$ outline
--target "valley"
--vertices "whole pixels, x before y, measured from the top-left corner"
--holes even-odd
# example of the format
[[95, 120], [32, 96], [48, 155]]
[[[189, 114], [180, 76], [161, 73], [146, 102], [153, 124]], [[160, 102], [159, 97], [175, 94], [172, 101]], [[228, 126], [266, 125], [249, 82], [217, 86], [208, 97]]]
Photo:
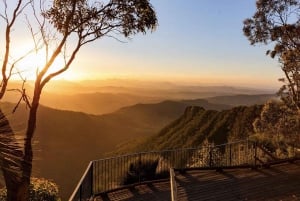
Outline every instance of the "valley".
[[[183, 92], [173, 94], [172, 99], [163, 100], [163, 96], [145, 96], [145, 94], [124, 94], [100, 92], [95, 93], [54, 95], [48, 99], [53, 108], [41, 105], [38, 112], [38, 118], [36, 132], [34, 139], [34, 153], [33, 176], [42, 177], [52, 180], [58, 184], [62, 198], [66, 199], [71, 194], [88, 163], [91, 160], [118, 154], [122, 154], [139, 150], [195, 146], [205, 138], [216, 139], [216, 144], [226, 141], [228, 137], [221, 137], [232, 135], [232, 130], [228, 130], [227, 126], [232, 126], [236, 130], [240, 129], [246, 121], [249, 125], [248, 116], [251, 121], [259, 111], [259, 107], [241, 107], [231, 111], [232, 107], [239, 105], [248, 105], [254, 103], [261, 104], [275, 95], [235, 95], [230, 93], [226, 96], [212, 97], [197, 99], [188, 99], [182, 98], [190, 92]], [[28, 111], [24, 105], [19, 106], [15, 114], [10, 114], [15, 104], [6, 102], [1, 104], [1, 108], [7, 116], [15, 132], [22, 136], [24, 132]], [[245, 113], [250, 114], [236, 124], [227, 123], [234, 120], [234, 115], [239, 114], [241, 118]], [[236, 135], [245, 132], [242, 128]], [[50, 92], [44, 97], [51, 96]], [[103, 110], [99, 107], [105, 106]], [[204, 132], [203, 136], [198, 134]], [[172, 146], [169, 141], [173, 141]]]

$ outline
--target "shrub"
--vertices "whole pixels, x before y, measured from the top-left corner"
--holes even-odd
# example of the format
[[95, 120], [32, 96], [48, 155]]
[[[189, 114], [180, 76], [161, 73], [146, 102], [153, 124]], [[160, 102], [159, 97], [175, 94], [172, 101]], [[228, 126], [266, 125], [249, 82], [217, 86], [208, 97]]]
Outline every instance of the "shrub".
[[[55, 183], [45, 179], [41, 178], [31, 178], [31, 183], [29, 188], [30, 193], [30, 197], [29, 200], [32, 201], [61, 201], [58, 195], [58, 187]], [[6, 201], [6, 188], [2, 188], [1, 190], [0, 188], [0, 201]]]
[[158, 164], [158, 160], [147, 160], [147, 161], [140, 162], [142, 161], [137, 161], [130, 164], [129, 169], [126, 176], [123, 181], [123, 185], [126, 185], [136, 183], [140, 181], [145, 181], [154, 180], [155, 178], [156, 169]]
[[169, 167], [166, 160], [165, 160], [161, 157], [157, 158], [148, 159], [140, 161], [141, 160], [135, 161], [130, 163], [129, 168], [126, 174], [121, 183], [121, 185], [127, 185], [146, 181], [150, 181], [160, 179], [167, 178], [169, 175]]

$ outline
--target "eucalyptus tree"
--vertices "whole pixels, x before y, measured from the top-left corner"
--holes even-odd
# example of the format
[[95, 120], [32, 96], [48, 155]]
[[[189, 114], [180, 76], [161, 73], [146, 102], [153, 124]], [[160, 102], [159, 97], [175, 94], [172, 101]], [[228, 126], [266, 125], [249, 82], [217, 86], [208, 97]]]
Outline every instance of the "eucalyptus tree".
[[[16, 67], [33, 49], [27, 52], [20, 56], [16, 57], [11, 57], [11, 50], [16, 47], [12, 47], [12, 42], [13, 38], [12, 33], [14, 29], [15, 31], [17, 21], [20, 19], [23, 13], [24, 9], [30, 5], [31, 1], [26, 1], [20, 0], [16, 1], [13, 8], [10, 8], [7, 1], [3, 0], [1, 5], [2, 9], [0, 12], [0, 19], [2, 23], [1, 32], [3, 33], [4, 39], [3, 41], [4, 47], [0, 49], [1, 55], [0, 62], [1, 60], [1, 72], [0, 95], [0, 99], [1, 101], [8, 90], [8, 84], [11, 78], [14, 74], [18, 73]], [[7, 200], [17, 200], [18, 189], [21, 183], [21, 166], [23, 158], [23, 151], [15, 135], [5, 114], [0, 109], [0, 164], [4, 179], [7, 190]], [[24, 86], [25, 80], [23, 81], [22, 89], [14, 89], [21, 93], [21, 97], [19, 101], [23, 100], [28, 104], [28, 100], [26, 95]]]
[[244, 26], [243, 30], [245, 35], [253, 45], [261, 43], [269, 46], [272, 48], [266, 52], [273, 58], [278, 58], [279, 63], [281, 64], [281, 68], [284, 74], [284, 77], [278, 80], [284, 83], [278, 93], [284, 102], [300, 116], [300, 0], [256, 0], [256, 11], [252, 17], [244, 20]]
[[[22, 96], [29, 107], [29, 115], [25, 134], [24, 145], [20, 169], [21, 173], [20, 178], [20, 182], [17, 182], [14, 191], [14, 196], [9, 200], [20, 201], [29, 200], [28, 190], [32, 169], [33, 152], [32, 145], [32, 140], [35, 131], [37, 119], [37, 113], [42, 92], [45, 86], [50, 80], [68, 70], [82, 47], [106, 36], [116, 38], [123, 37], [127, 38], [138, 33], [145, 33], [149, 30], [154, 30], [157, 25], [157, 19], [156, 14], [149, 0], [56, 0], [52, 1], [40, 0], [26, 1], [24, 5], [30, 4], [31, 18], [26, 18], [28, 26], [33, 40], [34, 52], [43, 51], [45, 55], [44, 63], [37, 68], [33, 94], [29, 102], [25, 93]], [[61, 56], [65, 63], [57, 68], [55, 63]], [[5, 18], [7, 12], [2, 16]], [[24, 3], [22, 0], [18, 2]]]

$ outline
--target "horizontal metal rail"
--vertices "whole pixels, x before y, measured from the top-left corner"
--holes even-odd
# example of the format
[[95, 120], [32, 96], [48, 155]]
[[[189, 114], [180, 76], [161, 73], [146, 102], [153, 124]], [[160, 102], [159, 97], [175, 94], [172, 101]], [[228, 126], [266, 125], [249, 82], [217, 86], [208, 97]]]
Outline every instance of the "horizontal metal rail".
[[[215, 145], [211, 145], [195, 148], [176, 149], [159, 151], [143, 152], [97, 160], [92, 161], [89, 165], [69, 201], [78, 201], [85, 200], [89, 197], [104, 194], [112, 190], [143, 183], [150, 181], [154, 181], [170, 178], [170, 167], [176, 170], [197, 169], [216, 169], [229, 168], [252, 167], [256, 167], [258, 159], [259, 160], [265, 163], [270, 163], [269, 154], [264, 153], [267, 150], [261, 150], [256, 143], [246, 140], [214, 146]], [[286, 159], [295, 157], [295, 150], [291, 152], [294, 154], [290, 154]]]

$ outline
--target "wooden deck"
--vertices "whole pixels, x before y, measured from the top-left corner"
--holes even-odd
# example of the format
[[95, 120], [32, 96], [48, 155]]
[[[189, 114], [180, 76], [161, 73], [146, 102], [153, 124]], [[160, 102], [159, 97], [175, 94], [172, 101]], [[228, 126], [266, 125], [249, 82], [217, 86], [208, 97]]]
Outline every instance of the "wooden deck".
[[[178, 189], [178, 201], [214, 201], [221, 200], [238, 201], [245, 200], [249, 201], [264, 200], [269, 201], [273, 200], [292, 201], [300, 200], [300, 161], [292, 163], [286, 163], [272, 166], [271, 168], [254, 170], [248, 169], [237, 169], [225, 170], [222, 172], [218, 172], [211, 170], [200, 170], [189, 171], [184, 174], [177, 173], [176, 177]], [[131, 189], [126, 189], [114, 192], [108, 194], [106, 198], [97, 197], [95, 200], [100, 201], [104, 200], [113, 201], [157, 201], [166, 201], [170, 200], [170, 187], [169, 182], [161, 182], [145, 185], [138, 185]]]
[[167, 201], [171, 200], [170, 188], [170, 184], [169, 181], [164, 181], [166, 182], [150, 183], [151, 184], [138, 185], [132, 188], [125, 189], [109, 193], [110, 194], [104, 195], [107, 197], [100, 197], [100, 196], [94, 199], [94, 201]]

